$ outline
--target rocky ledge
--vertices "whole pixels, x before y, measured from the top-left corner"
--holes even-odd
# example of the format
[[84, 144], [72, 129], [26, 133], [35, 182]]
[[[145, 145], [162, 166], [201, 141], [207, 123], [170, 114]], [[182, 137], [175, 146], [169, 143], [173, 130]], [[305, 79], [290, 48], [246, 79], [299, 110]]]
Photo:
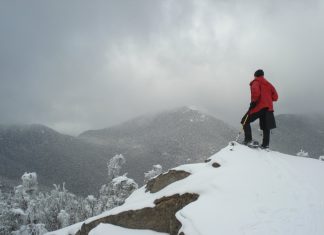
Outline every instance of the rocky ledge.
[[199, 196], [198, 194], [185, 193], [181, 195], [177, 194], [170, 196], [161, 198], [154, 201], [155, 207], [152, 208], [148, 207], [137, 210], [131, 210], [119, 213], [120, 214], [112, 215], [98, 219], [89, 223], [84, 223], [81, 228], [75, 235], [88, 235], [90, 231], [101, 223], [107, 223], [127, 228], [134, 229], [149, 229], [154, 231], [167, 233], [171, 235], [177, 235], [181, 227], [181, 223], [177, 219], [175, 215], [177, 212], [190, 203], [197, 200]]

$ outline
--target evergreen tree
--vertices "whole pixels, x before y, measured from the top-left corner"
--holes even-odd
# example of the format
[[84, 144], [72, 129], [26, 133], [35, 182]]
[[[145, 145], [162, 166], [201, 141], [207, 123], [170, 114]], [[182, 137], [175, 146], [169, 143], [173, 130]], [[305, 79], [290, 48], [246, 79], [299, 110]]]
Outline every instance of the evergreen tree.
[[134, 180], [127, 177], [127, 173], [122, 176], [119, 176], [122, 165], [125, 164], [126, 161], [123, 155], [119, 154], [114, 156], [113, 158], [109, 160], [107, 164], [108, 170], [108, 184], [102, 185], [102, 186], [99, 192], [99, 197], [97, 203], [97, 210], [101, 212], [111, 209], [115, 207], [123, 204], [126, 199], [132, 192], [138, 188], [137, 184]]
[[1, 189], [0, 192], [0, 234], [6, 235], [11, 233], [12, 230], [17, 229], [18, 229], [18, 224], [16, 221], [15, 216], [13, 212], [11, 209], [8, 196], [1, 192]]
[[308, 152], [305, 152], [302, 148], [296, 155], [300, 157], [309, 157], [309, 156]]
[[107, 163], [108, 169], [108, 183], [100, 188], [98, 199], [92, 195], [85, 198], [78, 197], [72, 193], [68, 192], [63, 182], [62, 187], [54, 184], [54, 189], [46, 193], [38, 192], [37, 173], [24, 173], [22, 177], [22, 184], [14, 188], [14, 192], [12, 196], [5, 197], [0, 190], [0, 235], [42, 235], [48, 231], [52, 231], [81, 221], [123, 204], [126, 199], [138, 186], [134, 180], [129, 178], [125, 175], [119, 176], [122, 164], [125, 164], [125, 158], [121, 155], [116, 155]]
[[[45, 223], [50, 231], [55, 230], [61, 228], [61, 224], [58, 218], [59, 213], [63, 210], [70, 215], [75, 215], [77, 212], [78, 205], [80, 201], [75, 195], [71, 193], [65, 188], [65, 184], [63, 184], [61, 189], [60, 185], [54, 185], [54, 189], [48, 194], [44, 197], [44, 201], [42, 203], [44, 206], [44, 217]], [[70, 220], [69, 224], [75, 223], [79, 220], [78, 216], [72, 216]]]
[[111, 183], [111, 190], [110, 201], [111, 205], [110, 206], [111, 208], [122, 205], [125, 201], [130, 195], [130, 194], [138, 188], [138, 184], [132, 179], [127, 177], [126, 174], [125, 175], [114, 178]]
[[61, 228], [68, 226], [70, 223], [69, 224], [70, 219], [70, 215], [64, 210], [61, 210], [57, 217], [58, 220]]
[[153, 165], [153, 169], [149, 171], [144, 173], [144, 184], [145, 184], [151, 179], [162, 173], [162, 166], [158, 164], [157, 165]]
[[119, 176], [120, 172], [121, 169], [123, 164], [125, 164], [126, 161], [123, 155], [121, 154], [117, 155], [116, 155], [111, 159], [109, 160], [107, 164], [108, 172], [108, 182], [110, 182], [110, 181], [118, 176]]

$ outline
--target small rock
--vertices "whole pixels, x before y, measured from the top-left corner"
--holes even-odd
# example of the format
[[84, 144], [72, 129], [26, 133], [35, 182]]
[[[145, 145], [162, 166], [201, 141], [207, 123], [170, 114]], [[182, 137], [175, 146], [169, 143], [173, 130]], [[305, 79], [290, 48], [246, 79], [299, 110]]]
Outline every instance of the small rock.
[[221, 166], [219, 163], [215, 162], [211, 165], [215, 168], [217, 168]]

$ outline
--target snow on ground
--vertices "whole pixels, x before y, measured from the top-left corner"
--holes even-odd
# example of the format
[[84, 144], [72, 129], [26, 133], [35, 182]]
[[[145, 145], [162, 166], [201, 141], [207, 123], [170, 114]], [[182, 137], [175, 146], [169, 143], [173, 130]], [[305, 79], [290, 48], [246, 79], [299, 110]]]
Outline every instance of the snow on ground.
[[81, 227], [83, 223], [84, 222], [79, 222], [81, 223], [77, 223], [73, 225], [63, 228], [59, 230], [47, 233], [45, 234], [58, 235], [74, 235]]
[[215, 234], [215, 232], [222, 234], [295, 234], [324, 234], [324, 191], [322, 186], [324, 177], [324, 164], [315, 159], [299, 158], [274, 152], [268, 152], [261, 150], [254, 150], [238, 145], [231, 152], [227, 147], [212, 157], [212, 161], [216, 161], [222, 165], [213, 171], [208, 170], [197, 172], [192, 179], [192, 184], [197, 184], [202, 177], [207, 181], [203, 190], [207, 190], [202, 193], [198, 201], [189, 205], [179, 212], [177, 216], [184, 226], [183, 230], [185, 234]]
[[108, 224], [100, 224], [90, 232], [89, 235], [105, 235], [109, 234], [116, 235], [157, 235], [168, 235], [165, 233], [160, 233], [150, 230], [140, 230], [123, 228], [121, 227]]
[[[324, 235], [324, 190], [323, 186], [324, 172], [324, 161], [287, 155], [276, 152], [253, 149], [237, 144], [232, 152], [229, 146], [212, 156], [210, 162], [204, 163], [183, 165], [174, 169], [187, 171], [193, 174], [183, 180], [173, 183], [157, 193], [145, 193], [145, 188], [143, 187], [136, 191], [127, 199], [125, 204], [86, 221], [89, 222], [95, 219], [127, 210], [154, 206], [154, 200], [163, 196], [168, 196], [178, 193], [198, 193], [200, 196], [198, 200], [188, 205], [178, 212], [176, 216], [183, 225], [181, 230], [187, 235], [212, 235], [216, 234], [247, 235], [261, 234], [266, 235], [303, 235], [307, 234], [318, 235]], [[92, 230], [91, 235], [111, 234], [122, 235], [124, 231], [120, 227], [120, 233], [114, 232], [117, 226], [101, 225]], [[68, 229], [65, 229], [48, 234], [67, 235]], [[212, 163], [216, 161], [222, 165], [218, 168], [212, 167]], [[138, 230], [127, 230], [129, 235], [136, 235]], [[73, 226], [74, 230], [81, 225]]]

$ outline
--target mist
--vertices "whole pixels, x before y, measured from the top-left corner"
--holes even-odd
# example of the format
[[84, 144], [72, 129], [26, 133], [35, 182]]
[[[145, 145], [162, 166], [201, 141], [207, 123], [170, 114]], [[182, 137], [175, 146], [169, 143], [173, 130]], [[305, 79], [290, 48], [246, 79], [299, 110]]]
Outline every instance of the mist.
[[182, 1], [130, 1], [14, 1], [0, 1], [0, 124], [21, 123], [42, 123], [62, 132], [75, 135], [85, 130], [108, 127], [140, 115], [187, 105], [195, 107], [237, 126], [250, 101], [249, 83], [253, 78], [254, 71], [261, 68], [265, 71], [265, 76], [278, 90], [279, 100], [275, 105], [275, 113], [301, 113], [305, 114], [324, 113], [322, 102], [324, 100], [322, 70], [324, 50], [324, 5], [323, 1], [255, 1], [200, 1], [196, 0]]

